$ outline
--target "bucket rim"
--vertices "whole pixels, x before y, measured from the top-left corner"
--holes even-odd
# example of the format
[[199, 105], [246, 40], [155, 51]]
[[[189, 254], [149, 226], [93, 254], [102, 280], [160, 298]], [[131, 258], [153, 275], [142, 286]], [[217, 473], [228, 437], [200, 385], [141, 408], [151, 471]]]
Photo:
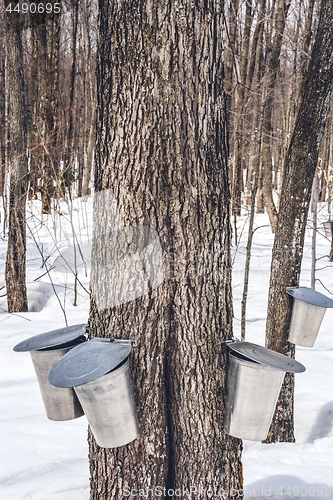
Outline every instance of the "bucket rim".
[[294, 286], [296, 287], [291, 286], [286, 288], [287, 293], [295, 299], [313, 306], [317, 307], [326, 308], [333, 308], [333, 300], [329, 298], [325, 295], [311, 288], [306, 287], [302, 286]]
[[16, 352], [26, 352], [50, 348], [58, 346], [60, 348], [65, 344], [67, 344], [81, 337], [86, 337], [87, 324], [85, 323], [62, 328], [36, 335], [25, 340], [17, 344], [13, 349]]
[[63, 356], [52, 368], [49, 374], [49, 382], [56, 387], [69, 388], [80, 386], [95, 380], [108, 373], [117, 369], [128, 357], [132, 348], [130, 341], [125, 342], [121, 339], [109, 339], [95, 338], [76, 346]]
[[300, 373], [305, 371], [307, 369], [301, 363], [285, 355], [259, 345], [245, 341], [241, 342], [229, 342], [228, 345], [229, 349], [238, 353], [247, 359], [255, 362], [259, 364], [274, 368], [280, 371], [294, 373]]

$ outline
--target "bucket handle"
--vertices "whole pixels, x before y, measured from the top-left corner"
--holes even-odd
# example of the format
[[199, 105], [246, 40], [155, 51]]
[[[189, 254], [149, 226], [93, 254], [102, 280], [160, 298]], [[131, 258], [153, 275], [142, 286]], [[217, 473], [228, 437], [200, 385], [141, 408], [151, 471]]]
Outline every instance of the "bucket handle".
[[128, 339], [118, 339], [113, 337], [109, 338], [105, 338], [95, 337], [90, 340], [90, 341], [107, 342], [114, 342], [123, 344], [127, 345], [132, 344], [133, 348], [137, 346], [137, 342], [136, 340]]

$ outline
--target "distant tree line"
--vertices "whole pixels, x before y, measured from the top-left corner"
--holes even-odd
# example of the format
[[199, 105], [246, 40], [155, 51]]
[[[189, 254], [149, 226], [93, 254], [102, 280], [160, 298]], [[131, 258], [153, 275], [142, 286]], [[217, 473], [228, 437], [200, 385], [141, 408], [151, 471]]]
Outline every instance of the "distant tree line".
[[[18, 38], [21, 47], [16, 64], [21, 66], [24, 98], [22, 102], [22, 114], [27, 137], [26, 150], [28, 165], [28, 198], [32, 200], [38, 197], [42, 200], [44, 214], [51, 212], [52, 199], [57, 199], [69, 191], [76, 196], [89, 195], [95, 137], [96, 105], [96, 87], [95, 68], [96, 60], [97, 6], [95, 0], [82, 0], [73, 4], [71, 9], [57, 14], [49, 15], [45, 12], [32, 17], [30, 24], [24, 29], [13, 30]], [[10, 124], [14, 119], [13, 108], [9, 106], [11, 89], [9, 60], [13, 46], [9, 43], [14, 16], [13, 12], [9, 20], [5, 13], [5, 5], [1, 3], [0, 32], [0, 184], [0, 195], [4, 196], [4, 203], [8, 202], [5, 188], [10, 174], [12, 157], [8, 153], [10, 141], [9, 130]], [[21, 155], [22, 151], [13, 152], [12, 155]], [[55, 4], [55, 0], [51, 0], [50, 4]]]

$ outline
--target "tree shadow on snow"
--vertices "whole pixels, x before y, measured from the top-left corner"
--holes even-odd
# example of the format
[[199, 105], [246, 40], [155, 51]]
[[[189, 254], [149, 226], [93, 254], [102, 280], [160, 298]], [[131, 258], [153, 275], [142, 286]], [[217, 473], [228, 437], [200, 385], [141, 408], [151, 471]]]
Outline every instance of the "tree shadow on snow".
[[27, 284], [28, 308], [29, 312], [39, 312], [43, 309], [47, 302], [54, 293], [53, 289], [51, 284], [46, 283], [42, 282], [31, 283]]
[[329, 435], [332, 430], [333, 426], [333, 401], [331, 401], [322, 406], [313, 425], [308, 438], [307, 442], [312, 443], [317, 439], [321, 439]]

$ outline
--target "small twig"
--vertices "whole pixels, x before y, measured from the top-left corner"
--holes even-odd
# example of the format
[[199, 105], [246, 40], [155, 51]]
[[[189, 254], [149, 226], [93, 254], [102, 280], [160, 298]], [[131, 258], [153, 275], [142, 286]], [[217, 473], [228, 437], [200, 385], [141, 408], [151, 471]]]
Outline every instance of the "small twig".
[[[248, 323], [252, 322], [256, 322], [264, 318], [257, 318], [255, 319], [246, 319], [245, 322]], [[233, 320], [234, 319], [240, 322], [241, 322], [241, 319], [237, 318], [238, 317], [233, 316]]]
[[66, 325], [68, 327], [67, 317], [66, 314], [65, 310], [62, 305], [61, 301], [56, 291], [52, 278], [50, 274], [50, 270], [47, 265], [46, 262], [47, 259], [45, 259], [37, 241], [34, 235], [30, 230], [30, 228], [28, 224], [27, 226], [36, 246], [41, 256], [43, 263], [43, 267], [45, 263], [45, 267], [52, 286], [53, 290], [61, 308], [62, 312], [63, 312]]
[[[37, 219], [40, 224], [46, 228], [48, 232], [52, 239], [55, 249], [53, 253], [58, 252], [58, 254], [61, 254], [60, 249], [52, 234], [50, 230], [47, 226], [45, 226], [44, 222], [39, 219], [36, 215], [32, 215], [31, 218], [33, 219]], [[82, 283], [78, 277], [77, 280], [80, 285], [86, 293], [90, 296], [90, 292], [85, 287]], [[87, 273], [86, 266], [80, 246], [79, 247], [79, 243], [78, 246], [80, 254], [85, 266], [85, 271], [87, 275]], [[41, 253], [43, 262], [42, 267], [44, 267], [44, 263], [53, 255], [51, 253], [45, 260], [43, 255]], [[65, 261], [69, 269], [75, 277], [75, 272], [67, 261]], [[34, 240], [35, 244], [36, 242], [34, 235], [30, 227], [29, 226], [29, 230], [31, 235]], [[39, 277], [41, 277], [48, 273], [52, 268], [49, 268], [49, 271], [48, 271], [43, 275]], [[65, 217], [63, 218], [69, 222], [71, 221]], [[70, 236], [67, 238], [69, 239], [72, 237]], [[75, 238], [77, 239], [77, 237], [75, 234]], [[38, 277], [35, 281], [39, 279]]]
[[269, 225], [265, 225], [259, 226], [253, 230], [252, 234], [254, 234], [255, 231], [259, 229], [267, 227], [271, 227], [270, 223]]
[[[40, 276], [34, 279], [34, 282], [38, 281], [40, 279], [49, 273], [47, 272], [49, 271], [46, 272]], [[52, 270], [52, 269], [53, 268], [49, 269]]]
[[329, 255], [323, 255], [323, 256], [316, 259], [316, 261], [318, 261], [324, 258], [329, 258]]
[[7, 320], [10, 317], [14, 315], [31, 322], [32, 320], [23, 316], [20, 315], [16, 313], [10, 313], [10, 315], [2, 320], [1, 319], [0, 323]]
[[316, 278], [316, 282], [317, 280], [323, 287], [326, 291], [332, 295], [333, 295], [333, 291], [332, 293], [322, 282], [319, 278]]
[[232, 265], [234, 264], [237, 254], [239, 250], [240, 243], [244, 229], [246, 225], [246, 219], [241, 230], [241, 232], [238, 239], [234, 255], [233, 256]]
[[[332, 265], [328, 265], [323, 267], [324, 268], [319, 268], [317, 269], [316, 267], [316, 271], [320, 271], [327, 268], [332, 268], [333, 264]], [[318, 258], [317, 260], [319, 260]]]

